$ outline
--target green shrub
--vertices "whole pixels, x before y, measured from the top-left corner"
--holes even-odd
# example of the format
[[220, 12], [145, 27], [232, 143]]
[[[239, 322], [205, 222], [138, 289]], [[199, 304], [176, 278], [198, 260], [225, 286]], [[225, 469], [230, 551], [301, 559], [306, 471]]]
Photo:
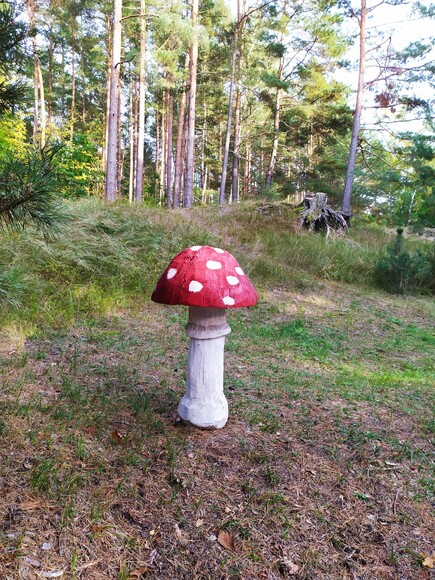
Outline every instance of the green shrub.
[[387, 249], [378, 262], [375, 271], [375, 280], [380, 287], [392, 293], [401, 294], [416, 292], [433, 292], [435, 289], [435, 251], [433, 248], [426, 252], [418, 250], [413, 253], [409, 252], [406, 248], [402, 228], [398, 228], [396, 237], [394, 241]]

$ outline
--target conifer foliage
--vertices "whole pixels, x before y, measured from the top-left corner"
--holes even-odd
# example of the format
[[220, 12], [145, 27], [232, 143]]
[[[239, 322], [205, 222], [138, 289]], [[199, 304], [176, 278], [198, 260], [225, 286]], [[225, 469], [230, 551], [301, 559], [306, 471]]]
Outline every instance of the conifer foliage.
[[375, 277], [379, 286], [392, 293], [399, 294], [404, 294], [415, 291], [423, 291], [430, 292], [435, 290], [435, 248], [430, 248], [425, 252], [420, 251], [412, 252], [408, 251], [404, 238], [404, 232], [403, 228], [398, 228], [395, 240], [387, 249], [386, 253], [380, 259], [376, 267], [375, 273]]
[[[126, 197], [132, 203], [153, 203], [171, 209], [209, 203], [236, 203], [245, 199], [273, 197], [302, 201], [308, 191], [324, 191], [335, 208], [341, 200], [351, 141], [352, 208], [364, 207], [377, 197], [375, 192], [367, 202], [366, 190], [384, 190], [386, 167], [395, 167], [396, 139], [386, 145], [364, 130], [364, 103], [361, 98], [357, 109], [362, 121], [352, 133], [353, 103], [349, 88], [337, 80], [337, 73], [345, 64], [346, 51], [352, 41], [344, 34], [345, 24], [361, 21], [360, 9], [348, 2], [308, 0], [302, 4], [296, 0], [117, 0], [101, 3], [90, 0], [33, 0], [15, 5], [0, 0], [0, 163], [2, 157], [2, 139], [12, 139], [13, 120], [25, 127], [25, 144], [43, 148], [46, 143], [64, 142], [62, 172], [69, 178], [61, 193], [68, 196], [97, 195], [113, 201]], [[431, 103], [410, 93], [420, 82], [429, 83], [431, 66], [420, 59], [430, 54], [430, 40], [416, 41], [399, 53], [380, 39], [382, 72], [362, 83], [372, 95], [374, 105], [402, 123], [409, 111], [430, 118]], [[94, 157], [86, 162], [92, 169], [92, 178], [88, 180], [77, 163], [83, 142]], [[431, 14], [416, 9], [416, 17], [431, 18]], [[409, 159], [399, 173], [411, 170]], [[404, 201], [413, 186], [405, 184]], [[423, 196], [431, 199], [430, 183]], [[341, 213], [348, 215], [351, 210], [346, 206]], [[424, 199], [418, 192], [411, 199]], [[425, 131], [432, 131], [429, 121]]]

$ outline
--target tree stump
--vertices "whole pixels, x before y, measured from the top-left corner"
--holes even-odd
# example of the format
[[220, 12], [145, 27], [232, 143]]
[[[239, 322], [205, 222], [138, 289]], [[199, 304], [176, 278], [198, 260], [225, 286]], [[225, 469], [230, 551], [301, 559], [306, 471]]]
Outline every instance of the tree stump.
[[334, 210], [327, 204], [327, 196], [324, 192], [307, 193], [304, 199], [298, 207], [306, 206], [301, 215], [301, 225], [307, 229], [314, 232], [323, 232], [327, 237], [333, 233], [337, 233], [346, 232], [348, 227], [346, 220], [341, 213]]

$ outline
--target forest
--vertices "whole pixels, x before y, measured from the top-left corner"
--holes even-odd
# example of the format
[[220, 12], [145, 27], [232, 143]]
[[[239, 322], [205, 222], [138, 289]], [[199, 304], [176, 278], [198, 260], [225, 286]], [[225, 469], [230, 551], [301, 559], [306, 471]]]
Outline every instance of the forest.
[[[220, 580], [341, 579], [430, 580], [435, 566], [433, 538], [435, 399], [435, 153], [433, 111], [434, 68], [433, 5], [393, 0], [187, 0], [0, 0], [0, 578], [5, 580], [55, 578], [70, 580]], [[179, 292], [200, 297], [210, 270], [225, 292], [201, 319], [194, 304], [165, 297], [161, 282], [176, 283], [184, 263], [206, 260]], [[201, 380], [201, 398], [218, 391], [222, 415], [206, 423], [183, 410], [216, 410], [214, 399], [201, 407], [191, 394], [192, 378]], [[239, 309], [235, 299], [241, 286], [250, 292]], [[198, 345], [196, 358], [191, 345], [209, 344], [217, 338], [220, 350]]]
[[[419, 37], [420, 26], [432, 21], [434, 8], [417, 2], [404, 11], [400, 2], [373, 5], [317, 0], [302, 2], [284, 0], [258, 2], [211, 0], [188, 2], [180, 0], [155, 0], [106, 3], [78, 0], [63, 2], [30, 0], [26, 3], [0, 3], [1, 82], [0, 157], [2, 176], [33, 155], [33, 169], [40, 151], [52, 156], [50, 182], [58, 194], [68, 198], [92, 196], [149, 203], [170, 208], [190, 207], [194, 204], [226, 204], [252, 199], [285, 199], [301, 201], [306, 192], [325, 191], [331, 204], [347, 216], [360, 210], [395, 226], [433, 227], [434, 223], [433, 40], [428, 34]], [[394, 47], [394, 24], [387, 26], [377, 12], [393, 22], [410, 21], [414, 35], [398, 48]], [[350, 47], [359, 47], [359, 55], [351, 57]], [[344, 70], [354, 87], [342, 82]]]

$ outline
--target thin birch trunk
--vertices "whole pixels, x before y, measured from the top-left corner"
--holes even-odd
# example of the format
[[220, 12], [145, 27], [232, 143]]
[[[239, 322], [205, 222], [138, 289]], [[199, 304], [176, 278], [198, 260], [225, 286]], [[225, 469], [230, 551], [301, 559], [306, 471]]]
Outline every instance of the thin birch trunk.
[[189, 96], [188, 117], [188, 132], [186, 156], [186, 176], [183, 202], [183, 206], [189, 208], [193, 206], [194, 200], [194, 157], [195, 135], [196, 100], [197, 84], [197, 70], [198, 48], [198, 32], [197, 28], [198, 12], [198, 0], [192, 0], [192, 25], [194, 31], [190, 54]]
[[136, 166], [135, 189], [134, 198], [137, 203], [142, 202], [143, 196], [144, 153], [145, 127], [145, 112], [146, 68], [146, 33], [145, 0], [141, 0], [140, 9], [141, 14], [140, 33], [140, 47], [139, 70], [139, 86], [138, 125], [136, 147]]
[[347, 166], [341, 212], [347, 223], [349, 223], [351, 215], [351, 203], [356, 157], [362, 112], [365, 83], [366, 53], [366, 31], [367, 9], [366, 0], [361, 0], [361, 13], [359, 17], [360, 37], [360, 43], [359, 47], [360, 51], [358, 84], [356, 104], [353, 121], [352, 133]]
[[118, 99], [120, 76], [121, 44], [121, 34], [122, 28], [121, 24], [122, 14], [122, 0], [114, 0], [113, 38], [112, 45], [111, 74], [109, 115], [107, 149], [107, 158], [105, 188], [105, 197], [107, 201], [115, 201], [116, 197], [117, 179], [117, 158], [118, 136]]

